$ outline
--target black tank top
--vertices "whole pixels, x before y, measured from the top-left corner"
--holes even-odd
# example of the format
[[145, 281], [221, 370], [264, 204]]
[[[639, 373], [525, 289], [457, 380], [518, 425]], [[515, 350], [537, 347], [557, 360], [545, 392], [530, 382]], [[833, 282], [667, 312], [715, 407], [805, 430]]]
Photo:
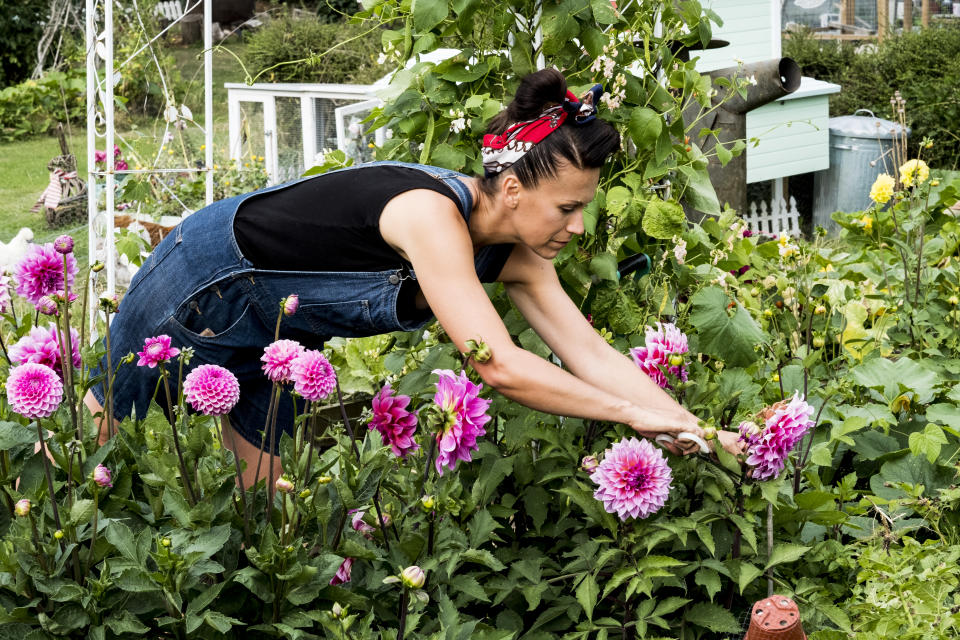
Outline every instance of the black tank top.
[[[408, 167], [388, 165], [375, 165], [325, 174], [247, 199], [239, 206], [234, 221], [234, 233], [241, 252], [257, 269], [303, 271], [380, 271], [409, 265], [383, 238], [379, 229], [379, 219], [386, 204], [397, 195], [414, 189], [429, 189], [452, 199], [466, 221], [470, 216], [453, 190], [442, 181], [422, 171]], [[413, 320], [424, 315], [415, 306], [415, 297], [420, 288], [411, 280], [403, 280], [396, 309], [402, 320]], [[509, 245], [495, 245], [496, 257], [479, 277], [484, 283], [496, 280], [513, 247]]]

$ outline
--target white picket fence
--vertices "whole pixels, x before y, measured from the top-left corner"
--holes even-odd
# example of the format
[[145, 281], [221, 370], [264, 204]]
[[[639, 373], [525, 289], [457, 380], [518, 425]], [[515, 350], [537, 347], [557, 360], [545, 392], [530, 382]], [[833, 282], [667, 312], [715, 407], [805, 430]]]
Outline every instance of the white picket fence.
[[792, 236], [800, 236], [800, 218], [795, 198], [791, 196], [788, 203], [782, 198], [768, 205], [767, 201], [751, 202], [748, 211], [741, 215], [752, 231], [772, 235], [777, 235], [783, 231]]
[[182, 3], [176, 0], [163, 0], [165, 1], [158, 2], [155, 8], [155, 14], [166, 20], [172, 22], [180, 19], [183, 15], [183, 7]]

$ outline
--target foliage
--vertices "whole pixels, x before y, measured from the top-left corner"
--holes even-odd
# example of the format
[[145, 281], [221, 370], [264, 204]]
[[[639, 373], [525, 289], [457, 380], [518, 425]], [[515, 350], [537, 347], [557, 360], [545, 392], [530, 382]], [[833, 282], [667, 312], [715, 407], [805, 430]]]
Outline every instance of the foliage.
[[0, 141], [17, 141], [26, 136], [47, 133], [55, 129], [58, 122], [79, 122], [85, 117], [85, 81], [83, 72], [69, 68], [64, 71], [48, 71], [37, 80], [26, 80], [18, 84], [0, 90]]
[[314, 18], [305, 18], [285, 11], [276, 15], [262, 27], [248, 36], [246, 42], [248, 46], [244, 55], [247, 66], [254, 72], [264, 73], [263, 80], [271, 82], [310, 82], [367, 84], [379, 79], [384, 73], [376, 61], [380, 45], [377, 30], [340, 21], [327, 22]]
[[48, 3], [44, 0], [0, 0], [0, 39], [5, 43], [0, 55], [0, 87], [7, 87], [19, 83], [28, 78], [36, 62], [36, 47], [41, 37], [44, 19], [47, 13]]
[[809, 30], [791, 33], [789, 38], [784, 39], [783, 54], [797, 60], [804, 74], [842, 85], [842, 92], [831, 97], [831, 115], [848, 115], [861, 108], [871, 109], [878, 117], [891, 118], [890, 96], [899, 90], [907, 102], [912, 132], [910, 147], [911, 155], [917, 155], [920, 141], [926, 138], [934, 139], [937, 145], [925, 154], [932, 166], [948, 169], [957, 168], [960, 155], [960, 138], [956, 134], [956, 124], [960, 118], [960, 73], [955, 62], [960, 54], [960, 26], [943, 25], [911, 31], [887, 38], [883, 42], [858, 49], [849, 43], [839, 43], [814, 39]]

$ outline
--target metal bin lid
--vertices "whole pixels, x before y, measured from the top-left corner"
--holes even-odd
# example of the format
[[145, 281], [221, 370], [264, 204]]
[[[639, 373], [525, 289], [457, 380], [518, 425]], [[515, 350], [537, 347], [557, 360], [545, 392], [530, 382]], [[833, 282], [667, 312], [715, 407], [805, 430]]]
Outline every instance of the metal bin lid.
[[[829, 118], [829, 128], [831, 135], [870, 139], [893, 139], [895, 135], [899, 137], [903, 134], [904, 128], [898, 123], [877, 117], [867, 109], [859, 109], [852, 115]], [[910, 129], [906, 128], [906, 136], [910, 135]], [[868, 116], [858, 114], [867, 112]]]

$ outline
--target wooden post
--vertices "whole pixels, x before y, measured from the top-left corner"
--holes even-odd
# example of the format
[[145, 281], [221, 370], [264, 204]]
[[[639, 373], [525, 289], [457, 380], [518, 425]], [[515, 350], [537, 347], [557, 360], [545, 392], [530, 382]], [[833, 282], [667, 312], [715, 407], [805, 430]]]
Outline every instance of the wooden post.
[[841, 9], [841, 30], [845, 27], [852, 27], [856, 24], [855, 15], [855, 0], [842, 0]]
[[889, 27], [888, 7], [889, 8], [888, 0], [877, 0], [877, 34], [878, 42], [883, 42]]
[[913, 18], [913, 4], [912, 0], [903, 0], [903, 31], [908, 32], [912, 30]]
[[921, 0], [921, 23], [923, 28], [928, 28], [930, 24], [930, 15], [931, 13], [930, 8], [931, 0]]

